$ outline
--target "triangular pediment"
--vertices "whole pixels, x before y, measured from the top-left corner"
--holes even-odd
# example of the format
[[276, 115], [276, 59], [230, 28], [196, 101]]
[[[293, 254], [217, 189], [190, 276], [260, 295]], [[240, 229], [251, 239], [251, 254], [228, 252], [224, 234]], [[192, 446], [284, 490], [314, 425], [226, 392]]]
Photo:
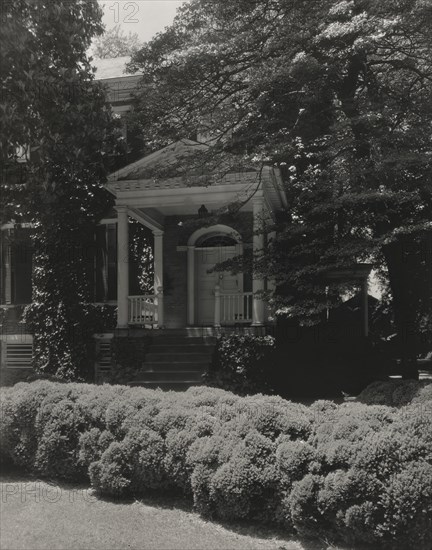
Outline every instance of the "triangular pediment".
[[109, 176], [109, 181], [136, 180], [143, 180], [157, 178], [171, 178], [180, 176], [184, 170], [185, 165], [190, 161], [192, 157], [209, 149], [206, 144], [186, 139], [182, 139], [148, 155], [133, 163], [117, 171]]
[[251, 162], [229, 153], [219, 154], [214, 154], [214, 149], [205, 143], [186, 139], [181, 139], [130, 164], [110, 175], [108, 179], [110, 183], [125, 181], [131, 182], [136, 181], [154, 182], [157, 186], [171, 180], [179, 179], [185, 183], [204, 185], [221, 180], [228, 174], [258, 173], [258, 169]]

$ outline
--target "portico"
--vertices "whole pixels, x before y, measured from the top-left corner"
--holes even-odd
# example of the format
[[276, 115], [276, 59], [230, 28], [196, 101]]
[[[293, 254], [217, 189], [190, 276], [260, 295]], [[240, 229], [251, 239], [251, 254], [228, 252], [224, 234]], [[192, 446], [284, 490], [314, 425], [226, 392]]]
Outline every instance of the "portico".
[[[115, 197], [117, 214], [118, 300], [118, 328], [123, 329], [132, 326], [163, 328], [242, 326], [264, 326], [268, 321], [268, 311], [260, 293], [266, 288], [266, 282], [255, 275], [214, 270], [214, 266], [249, 252], [258, 257], [265, 247], [265, 224], [271, 220], [282, 201], [277, 175], [270, 167], [259, 174], [255, 171], [228, 174], [205, 185], [187, 181], [184, 176], [159, 179], [145, 177], [154, 160], [155, 153], [110, 176], [106, 187]], [[154, 277], [153, 294], [131, 297], [129, 289], [128, 225], [131, 217], [151, 230], [153, 235]], [[194, 142], [183, 140], [157, 153], [165, 160], [198, 145]], [[237, 221], [226, 216], [222, 224], [220, 215], [228, 205], [241, 202]], [[204, 204], [206, 216], [197, 213]]]

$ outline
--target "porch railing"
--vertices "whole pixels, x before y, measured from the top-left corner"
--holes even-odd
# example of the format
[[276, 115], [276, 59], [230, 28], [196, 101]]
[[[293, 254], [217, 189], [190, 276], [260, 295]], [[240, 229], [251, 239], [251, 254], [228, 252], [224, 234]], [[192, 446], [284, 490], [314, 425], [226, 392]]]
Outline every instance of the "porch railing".
[[151, 325], [156, 326], [158, 323], [158, 297], [155, 295], [147, 295], [143, 296], [129, 296], [129, 325]]
[[243, 323], [252, 323], [253, 299], [253, 292], [222, 293], [218, 287], [215, 288], [215, 326]]

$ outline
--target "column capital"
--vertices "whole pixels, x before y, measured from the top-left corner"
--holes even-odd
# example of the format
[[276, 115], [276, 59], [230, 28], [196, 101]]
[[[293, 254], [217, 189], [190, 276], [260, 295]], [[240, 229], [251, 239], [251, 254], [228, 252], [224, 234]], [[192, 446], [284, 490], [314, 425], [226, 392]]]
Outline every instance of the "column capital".
[[117, 212], [120, 213], [128, 213], [128, 206], [122, 205], [118, 205], [114, 207]]
[[154, 237], [163, 237], [164, 233], [164, 231], [162, 230], [153, 230], [152, 232]]

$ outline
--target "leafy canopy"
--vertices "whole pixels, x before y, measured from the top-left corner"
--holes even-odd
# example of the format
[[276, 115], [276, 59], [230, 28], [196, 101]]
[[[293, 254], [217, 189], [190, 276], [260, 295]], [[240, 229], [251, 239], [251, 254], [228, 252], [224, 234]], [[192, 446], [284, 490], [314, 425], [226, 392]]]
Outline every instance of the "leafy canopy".
[[[344, 268], [362, 260], [390, 269], [386, 258], [387, 244], [419, 237], [431, 227], [432, 197], [431, 185], [432, 121], [432, 0], [356, 0], [348, 1], [326, 0], [193, 0], [181, 8], [173, 24], [134, 55], [129, 70], [142, 72], [143, 80], [133, 121], [153, 148], [193, 134], [210, 135], [208, 156], [215, 164], [235, 154], [242, 162], [253, 163], [258, 168], [267, 163], [281, 171], [289, 205], [277, 223], [278, 235], [259, 266], [262, 273], [277, 280], [280, 292], [275, 296], [283, 312], [309, 319], [340, 299], [341, 283], [325, 291], [324, 276], [329, 269]], [[397, 276], [389, 270], [390, 283]]]
[[[3, 4], [1, 58], [3, 95], [0, 106], [1, 126], [0, 134], [2, 173], [2, 215], [5, 220], [25, 221], [33, 223], [33, 303], [28, 309], [26, 318], [35, 333], [35, 360], [40, 370], [70, 379], [83, 373], [89, 360], [87, 345], [89, 327], [86, 323], [88, 316], [84, 304], [89, 301], [90, 244], [94, 224], [107, 207], [107, 194], [102, 188], [109, 154], [115, 144], [114, 127], [102, 87], [95, 82], [90, 60], [86, 53], [94, 36], [102, 32], [101, 11], [96, 0], [18, 0]], [[23, 164], [18, 163], [17, 150], [28, 150], [28, 161]]]

